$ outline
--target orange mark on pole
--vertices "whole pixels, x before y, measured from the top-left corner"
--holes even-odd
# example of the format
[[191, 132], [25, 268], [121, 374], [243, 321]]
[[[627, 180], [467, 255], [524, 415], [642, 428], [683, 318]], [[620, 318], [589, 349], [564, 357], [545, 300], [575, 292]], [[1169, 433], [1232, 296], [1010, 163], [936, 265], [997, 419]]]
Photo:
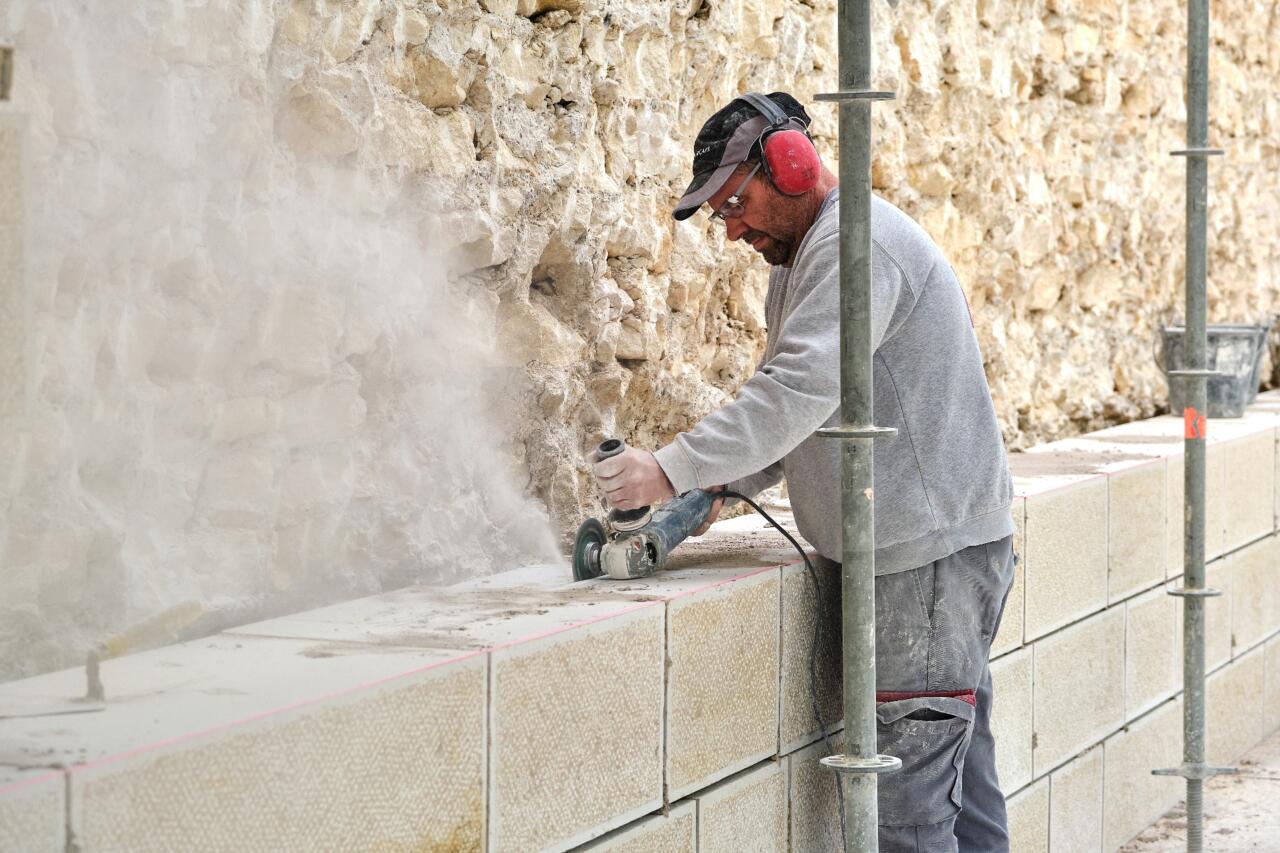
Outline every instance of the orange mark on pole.
[[1207, 439], [1207, 424], [1205, 415], [1192, 408], [1184, 408], [1184, 439]]

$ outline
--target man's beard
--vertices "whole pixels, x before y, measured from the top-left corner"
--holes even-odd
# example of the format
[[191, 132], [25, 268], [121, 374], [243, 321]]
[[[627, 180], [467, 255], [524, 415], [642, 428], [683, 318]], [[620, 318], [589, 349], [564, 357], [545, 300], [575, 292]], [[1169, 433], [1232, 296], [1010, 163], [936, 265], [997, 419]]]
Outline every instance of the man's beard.
[[785, 264], [790, 258], [791, 252], [791, 248], [789, 244], [785, 244], [775, 240], [772, 240], [762, 251], [762, 257], [771, 265], [776, 266]]
[[767, 243], [758, 251], [768, 264], [776, 266], [784, 264], [789, 260], [791, 252], [790, 244], [782, 241], [773, 235], [757, 231], [752, 231], [743, 236], [743, 240], [750, 244], [762, 237], [767, 238]]

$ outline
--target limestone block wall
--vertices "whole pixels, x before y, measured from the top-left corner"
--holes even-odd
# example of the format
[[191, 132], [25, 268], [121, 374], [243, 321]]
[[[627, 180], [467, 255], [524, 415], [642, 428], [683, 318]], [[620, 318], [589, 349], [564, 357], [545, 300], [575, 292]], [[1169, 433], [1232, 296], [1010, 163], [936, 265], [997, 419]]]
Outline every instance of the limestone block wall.
[[[722, 522], [706, 542], [683, 545], [666, 572], [644, 581], [565, 583], [565, 574], [539, 566], [450, 587], [415, 587], [235, 628], [212, 638], [107, 661], [102, 668], [107, 706], [66, 714], [85, 687], [82, 671], [70, 670], [0, 685], [0, 850], [56, 851], [69, 841], [85, 851], [239, 848], [302, 849], [396, 846], [455, 851], [839, 850], [833, 777], [817, 761], [829, 752], [810, 707], [816, 697], [834, 749], [841, 748], [833, 573], [822, 574], [822, 609], [788, 546], [750, 517]], [[1182, 572], [1169, 555], [1170, 527], [1180, 527], [1181, 420], [1160, 417], [1040, 447], [1014, 457], [1020, 567], [993, 654], [997, 755], [1016, 851], [1116, 850], [1181, 797], [1181, 781], [1151, 776], [1150, 769], [1178, 764], [1181, 744], [1180, 605], [1164, 591]], [[1208, 612], [1208, 760], [1228, 765], [1280, 725], [1279, 394], [1273, 392], [1240, 421], [1210, 421], [1210, 583], [1223, 591]], [[814, 619], [824, 622], [815, 697], [807, 675]]]
[[[834, 0], [217, 0], [121, 15], [102, 5], [11, 0], [0, 17], [0, 37], [19, 49], [12, 113], [29, 117], [29, 201], [23, 225], [13, 225], [13, 143], [0, 143], [4, 174], [1, 376], [25, 375], [23, 418], [14, 420], [11, 383], [0, 399], [4, 582], [15, 593], [0, 608], [0, 678], [65, 666], [94, 642], [171, 610], [199, 614], [193, 634], [307, 603], [554, 557], [544, 510], [561, 533], [597, 507], [581, 453], [607, 433], [653, 447], [727, 400], [752, 370], [763, 340], [763, 268], [701, 217], [677, 226], [666, 213], [685, 181], [692, 136], [709, 113], [742, 89], [788, 88], [805, 101], [835, 86]], [[877, 83], [899, 97], [876, 111], [875, 188], [923, 223], [945, 247], [969, 294], [1004, 435], [1014, 448], [1154, 410], [1164, 396], [1149, 341], [1180, 302], [1182, 162], [1166, 155], [1183, 140], [1181, 9], [1171, 0], [964, 0], [874, 6]], [[1260, 319], [1276, 302], [1279, 109], [1271, 93], [1280, 63], [1278, 18], [1266, 3], [1233, 0], [1215, 8], [1211, 138], [1229, 154], [1212, 166], [1210, 306], [1214, 319]], [[830, 160], [836, 131], [831, 107], [813, 107], [815, 139]], [[26, 237], [20, 299], [15, 274], [18, 230]]]

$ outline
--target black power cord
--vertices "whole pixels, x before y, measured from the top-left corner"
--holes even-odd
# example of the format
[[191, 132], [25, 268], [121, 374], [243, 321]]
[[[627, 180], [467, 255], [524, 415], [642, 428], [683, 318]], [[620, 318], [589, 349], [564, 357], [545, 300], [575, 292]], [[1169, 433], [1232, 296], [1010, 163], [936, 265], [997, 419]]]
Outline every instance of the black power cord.
[[[729, 490], [712, 493], [716, 499], [732, 497], [745, 502], [784, 536], [797, 551], [805, 563], [806, 573], [813, 586], [815, 598], [814, 628], [813, 641], [809, 659], [809, 691], [813, 716], [829, 754], [835, 754], [826, 726], [822, 718], [816, 686], [817, 682], [816, 660], [821, 637], [823, 600], [820, 578], [804, 549], [793, 536], [752, 499], [741, 493]], [[836, 773], [837, 802], [840, 822], [842, 849], [848, 849], [845, 843], [846, 829], [846, 818], [841, 775]]]

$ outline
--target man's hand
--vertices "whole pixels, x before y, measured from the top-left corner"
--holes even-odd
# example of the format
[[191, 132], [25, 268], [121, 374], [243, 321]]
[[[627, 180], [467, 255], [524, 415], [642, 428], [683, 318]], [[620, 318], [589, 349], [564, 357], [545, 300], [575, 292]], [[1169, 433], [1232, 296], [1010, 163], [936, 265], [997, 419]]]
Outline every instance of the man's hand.
[[629, 447], [618, 455], [593, 463], [593, 472], [610, 505], [618, 509], [627, 510], [647, 506], [674, 496], [674, 488], [658, 463], [653, 453]]
[[[724, 503], [724, 497], [714, 500], [703, 522], [697, 529], [692, 532], [691, 536], [700, 536], [707, 532], [711, 525], [716, 521]], [[709, 487], [706, 491], [710, 493], [716, 493], [725, 491], [725, 485]]]

